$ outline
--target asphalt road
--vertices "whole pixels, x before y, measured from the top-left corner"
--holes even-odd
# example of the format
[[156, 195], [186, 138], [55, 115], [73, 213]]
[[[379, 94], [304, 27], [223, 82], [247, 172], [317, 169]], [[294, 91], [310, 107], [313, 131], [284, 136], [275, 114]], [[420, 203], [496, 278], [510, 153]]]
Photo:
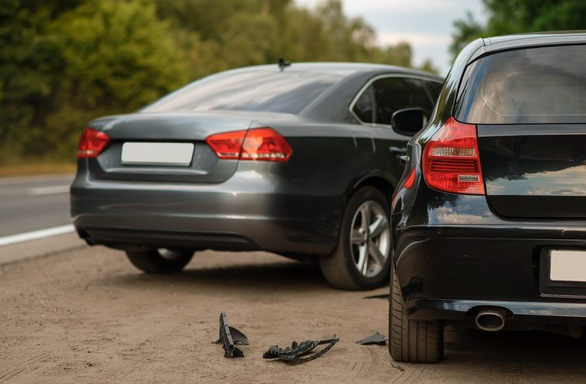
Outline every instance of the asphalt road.
[[0, 179], [0, 238], [49, 228], [53, 228], [71, 224], [69, 212], [69, 187], [74, 175], [56, 175], [54, 176], [24, 177]]

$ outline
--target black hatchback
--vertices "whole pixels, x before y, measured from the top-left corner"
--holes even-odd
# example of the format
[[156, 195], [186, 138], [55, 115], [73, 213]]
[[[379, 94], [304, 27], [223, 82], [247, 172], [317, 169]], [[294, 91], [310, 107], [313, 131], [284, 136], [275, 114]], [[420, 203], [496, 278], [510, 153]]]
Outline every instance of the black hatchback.
[[518, 35], [475, 40], [461, 52], [449, 73], [428, 126], [411, 140], [408, 146], [406, 170], [394, 195], [392, 205], [393, 258], [390, 308], [389, 312], [390, 354], [396, 361], [437, 362], [443, 357], [443, 327], [450, 324], [490, 331], [513, 329], [563, 331], [572, 337], [581, 337], [586, 317], [586, 33]]

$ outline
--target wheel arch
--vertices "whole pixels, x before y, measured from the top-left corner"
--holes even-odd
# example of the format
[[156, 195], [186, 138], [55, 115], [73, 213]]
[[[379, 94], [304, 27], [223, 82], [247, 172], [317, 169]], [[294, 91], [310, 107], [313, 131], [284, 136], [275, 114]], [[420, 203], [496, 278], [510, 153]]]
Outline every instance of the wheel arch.
[[378, 189], [389, 203], [389, 209], [395, 187], [389, 180], [382, 175], [378, 174], [372, 174], [363, 177], [355, 182], [350, 189], [347, 194], [347, 202], [355, 192], [361, 188], [366, 186], [370, 186]]
[[389, 224], [390, 204], [392, 185], [383, 178], [378, 177], [364, 178], [352, 188], [348, 195], [341, 222], [336, 247], [331, 254], [320, 257], [319, 261], [322, 273], [328, 282], [335, 288], [351, 290], [367, 290], [374, 289], [388, 282], [391, 259], [391, 238]]

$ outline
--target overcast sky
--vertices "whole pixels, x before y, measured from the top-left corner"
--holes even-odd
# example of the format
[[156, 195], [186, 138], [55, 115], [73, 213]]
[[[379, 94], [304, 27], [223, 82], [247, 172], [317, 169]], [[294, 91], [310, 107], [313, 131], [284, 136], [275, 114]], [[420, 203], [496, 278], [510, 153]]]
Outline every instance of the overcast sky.
[[[484, 24], [486, 20], [482, 0], [342, 0], [345, 16], [350, 17], [360, 17], [376, 30], [380, 44], [395, 44], [401, 41], [406, 41], [411, 45], [413, 52], [412, 64], [420, 66], [426, 58], [430, 58], [435, 66], [439, 69], [442, 75], [446, 75], [451, 63], [451, 57], [448, 50], [452, 40], [452, 35], [456, 31], [453, 25], [454, 21], [465, 19], [466, 11], [470, 11], [476, 20]], [[298, 4], [312, 8], [323, 0], [294, 0]]]

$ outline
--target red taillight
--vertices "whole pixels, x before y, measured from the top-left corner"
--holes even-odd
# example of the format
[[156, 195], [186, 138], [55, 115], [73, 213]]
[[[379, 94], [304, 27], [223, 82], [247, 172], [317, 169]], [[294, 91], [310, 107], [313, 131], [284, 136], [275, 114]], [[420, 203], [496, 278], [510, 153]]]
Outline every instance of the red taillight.
[[218, 134], [210, 136], [206, 139], [207, 144], [211, 147], [220, 159], [239, 159], [243, 141], [247, 131], [237, 131], [235, 132], [230, 132]]
[[77, 155], [77, 158], [94, 158], [98, 156], [106, 147], [110, 141], [109, 136], [104, 132], [95, 130], [91, 128], [85, 128], [83, 131], [79, 140]]
[[425, 146], [423, 158], [423, 171], [426, 182], [430, 187], [444, 192], [464, 194], [486, 194], [479, 156], [478, 143], [475, 125], [461, 123], [450, 117], [443, 126]]
[[272, 129], [266, 127], [247, 130], [223, 133], [210, 136], [206, 139], [207, 144], [212, 148], [219, 158], [225, 159], [256, 160], [278, 162], [286, 162], [290, 157], [292, 153], [292, 149], [288, 143], [282, 136]]
[[292, 149], [286, 140], [279, 134], [271, 128], [260, 128], [256, 129], [251, 129], [246, 136], [242, 147], [241, 158], [243, 160], [258, 160], [284, 162], [288, 160], [292, 153]]

